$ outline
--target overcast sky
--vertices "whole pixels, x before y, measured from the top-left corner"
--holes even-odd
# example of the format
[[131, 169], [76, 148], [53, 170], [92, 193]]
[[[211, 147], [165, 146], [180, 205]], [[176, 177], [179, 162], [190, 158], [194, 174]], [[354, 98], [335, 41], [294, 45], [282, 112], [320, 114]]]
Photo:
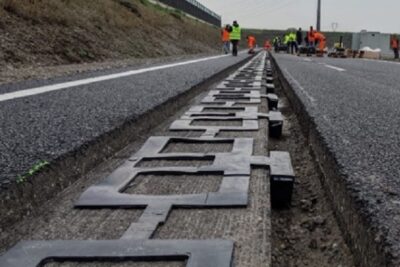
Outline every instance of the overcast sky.
[[[197, 0], [223, 17], [223, 23], [231, 23], [236, 19], [242, 27], [250, 28], [282, 29], [286, 29], [292, 27], [298, 27], [307, 28], [311, 25], [316, 25], [316, 12], [317, 0]], [[371, 31], [378, 31], [390, 33], [400, 33], [400, 0], [322, 0], [322, 30], [328, 31], [332, 31], [332, 23], [338, 23], [337, 31], [359, 31], [363, 29]]]

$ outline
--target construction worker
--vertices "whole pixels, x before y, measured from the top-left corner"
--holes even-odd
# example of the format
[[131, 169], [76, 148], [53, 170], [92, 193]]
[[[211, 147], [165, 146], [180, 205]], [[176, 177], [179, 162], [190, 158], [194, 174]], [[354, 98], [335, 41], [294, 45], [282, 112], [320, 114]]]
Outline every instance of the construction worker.
[[256, 38], [254, 36], [250, 35], [247, 36], [247, 41], [249, 50], [248, 52], [249, 54], [253, 54], [256, 52], [254, 51], [256, 44]]
[[289, 34], [285, 34], [283, 37], [283, 44], [284, 44], [286, 48], [286, 52], [289, 53], [290, 51], [289, 52], [290, 46], [290, 39]]
[[397, 60], [399, 59], [399, 40], [396, 35], [393, 35], [391, 38], [391, 47], [394, 52], [394, 59]]
[[277, 54], [279, 51], [279, 47], [281, 43], [281, 38], [279, 36], [275, 36], [277, 37], [274, 37], [273, 42], [274, 50]]
[[308, 43], [306, 44], [310, 47], [314, 47], [315, 45], [315, 32], [312, 25], [311, 27], [310, 25], [310, 29], [307, 33], [307, 37]]
[[239, 42], [241, 39], [241, 29], [237, 21], [234, 21], [232, 26], [229, 28], [230, 36], [230, 40], [232, 44], [232, 54], [233, 56], [237, 56], [238, 54], [238, 46]]
[[221, 31], [221, 35], [223, 46], [223, 50], [225, 54], [228, 54], [230, 51], [230, 31], [229, 33], [230, 26], [228, 23]]
[[272, 46], [271, 45], [270, 41], [269, 40], [265, 40], [264, 45], [264, 49], [268, 51], [271, 51]]
[[296, 33], [296, 38], [297, 44], [298, 46], [302, 45], [303, 40], [303, 36], [302, 27], [301, 29], [300, 27]]
[[314, 35], [315, 40], [315, 44], [319, 46], [318, 47], [316, 51], [317, 52], [317, 56], [323, 56], [326, 46], [326, 37], [320, 32], [315, 32]]
[[298, 48], [296, 40], [296, 34], [294, 32], [290, 32], [288, 35], [288, 50], [289, 50], [291, 54], [297, 53]]

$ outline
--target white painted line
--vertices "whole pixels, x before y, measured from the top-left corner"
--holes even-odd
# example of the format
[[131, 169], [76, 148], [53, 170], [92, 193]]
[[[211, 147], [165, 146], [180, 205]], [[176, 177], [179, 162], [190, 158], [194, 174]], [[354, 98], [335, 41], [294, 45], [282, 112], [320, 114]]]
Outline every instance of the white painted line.
[[312, 62], [313, 61], [309, 58], [303, 58], [304, 61], [308, 62]]
[[400, 66], [400, 62], [393, 61], [383, 60], [366, 59], [362, 58], [363, 59], [356, 58], [358, 60], [362, 60], [364, 61], [375, 62], [388, 64], [392, 64]]
[[325, 67], [336, 70], [342, 72], [346, 71], [346, 69], [341, 68], [334, 66], [326, 64], [324, 64]]
[[0, 97], [0, 102], [40, 94], [64, 89], [83, 85], [115, 79], [121, 78], [134, 75], [165, 69], [186, 65], [221, 58], [229, 56], [230, 55], [218, 55], [220, 56], [215, 56], [192, 60], [175, 63], [135, 70], [118, 73], [79, 80], [61, 83], [45, 86], [27, 89], [9, 93], [1, 94]]
[[290, 79], [303, 93], [310, 101], [312, 105], [315, 105], [316, 99], [310, 95], [302, 85], [291, 75], [287, 69], [284, 69], [287, 75]]

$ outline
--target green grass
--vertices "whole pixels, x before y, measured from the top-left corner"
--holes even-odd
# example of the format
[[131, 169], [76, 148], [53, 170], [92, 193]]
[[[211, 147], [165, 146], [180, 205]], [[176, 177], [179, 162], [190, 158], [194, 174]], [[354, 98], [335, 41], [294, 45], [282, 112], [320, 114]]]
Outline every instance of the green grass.
[[29, 178], [43, 170], [45, 167], [49, 165], [49, 162], [45, 160], [41, 160], [43, 161], [40, 161], [31, 167], [25, 174], [21, 175], [18, 176], [16, 180], [17, 184], [21, 184], [27, 181]]
[[147, 0], [139, 0], [141, 4], [145, 5], [146, 6], [151, 7], [155, 10], [162, 13], [168, 14], [172, 16], [177, 19], [182, 19], [184, 16], [185, 18], [185, 13], [178, 9], [173, 8], [165, 7], [161, 5], [152, 3]]

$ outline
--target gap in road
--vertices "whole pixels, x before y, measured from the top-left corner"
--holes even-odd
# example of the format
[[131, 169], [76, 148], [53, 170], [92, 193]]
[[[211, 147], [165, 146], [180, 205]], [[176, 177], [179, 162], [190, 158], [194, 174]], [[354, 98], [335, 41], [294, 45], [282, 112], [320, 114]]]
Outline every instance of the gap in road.
[[[180, 102], [180, 109], [173, 115], [163, 121], [157, 126], [138, 136], [136, 140], [112, 157], [106, 160], [87, 174], [82, 176], [75, 182], [54, 198], [36, 209], [34, 216], [30, 216], [0, 232], [0, 253], [8, 249], [20, 240], [79, 240], [118, 239], [131, 223], [137, 221], [144, 209], [74, 209], [73, 204], [88, 187], [104, 179], [113, 171], [140, 149], [147, 138], [151, 136], [166, 136], [199, 137], [203, 132], [187, 131], [171, 132], [168, 127], [192, 106], [205, 97], [206, 92], [184, 103]], [[268, 188], [267, 170], [263, 169], [255, 169], [251, 174], [251, 205], [247, 208], [233, 208], [221, 209], [217, 208], [203, 209], [173, 209], [165, 225], [159, 228], [154, 237], [162, 239], [224, 239], [235, 240], [241, 248], [235, 251], [235, 266], [251, 267], [256, 266], [269, 266], [270, 258], [269, 234], [270, 216]], [[168, 177], [156, 175], [146, 175], [139, 178], [135, 193], [170, 194], [185, 192], [203, 192], [214, 191], [221, 183], [218, 173], [204, 177], [189, 175]], [[177, 262], [147, 263], [126, 261], [121, 263], [107, 262], [96, 262], [92, 263], [84, 262], [65, 261], [61, 262], [48, 263], [44, 266], [58, 267], [85, 266], [101, 267], [110, 266], [136, 266], [140, 267], [155, 266], [169, 267], [186, 266], [185, 262]], [[222, 143], [216, 144], [199, 142], [192, 144], [171, 141], [163, 151], [189, 152], [201, 151], [205, 153], [213, 151], [225, 151], [232, 147], [231, 143]], [[246, 136], [255, 138], [256, 142], [254, 147], [256, 155], [266, 155], [266, 148], [268, 124], [266, 119], [260, 119], [261, 128], [257, 131], [248, 132]], [[238, 137], [238, 133], [224, 132], [219, 137], [232, 135]], [[265, 98], [260, 109], [265, 112], [267, 104]], [[160, 162], [147, 162], [141, 164], [154, 165]], [[183, 177], [184, 181], [175, 180]]]
[[333, 208], [321, 184], [321, 173], [308, 145], [307, 139], [304, 135], [296, 115], [293, 111], [279, 84], [276, 85], [280, 101], [280, 110], [285, 118], [282, 139], [270, 139], [269, 150], [275, 150], [288, 151], [291, 155], [293, 167], [295, 168], [296, 179], [293, 194], [292, 205], [290, 209], [272, 210], [272, 267], [354, 267], [352, 254], [345, 242], [333, 212]]
[[[280, 95], [280, 110], [286, 117], [282, 139], [267, 139], [268, 123], [264, 118], [260, 120], [261, 130], [253, 132], [222, 132], [217, 137], [250, 137], [255, 139], [254, 155], [266, 155], [268, 150], [290, 151], [297, 178], [292, 207], [286, 210], [275, 210], [270, 214], [270, 204], [267, 191], [269, 187], [266, 169], [253, 169], [250, 182], [250, 204], [248, 208], [228, 209], [173, 209], [165, 225], [159, 228], [155, 234], [155, 238], [168, 239], [191, 239], [220, 238], [236, 240], [238, 246], [235, 252], [235, 266], [269, 266], [269, 251], [272, 250], [272, 267], [300, 267], [304, 266], [321, 267], [354, 267], [352, 256], [345, 243], [336, 221], [330, 204], [320, 183], [318, 167], [310, 152], [306, 139], [303, 135], [296, 117], [289, 105], [285, 97]], [[55, 198], [41, 207], [36, 215], [16, 224], [0, 234], [0, 253], [22, 239], [114, 239], [119, 237], [126, 229], [130, 222], [137, 220], [141, 214], [142, 210], [123, 210], [119, 209], [85, 210], [73, 209], [72, 204], [86, 188], [104, 178], [142, 146], [147, 137], [154, 135], [185, 136], [198, 137], [202, 132], [169, 132], [169, 125], [191, 106], [203, 98], [204, 93], [186, 103], [179, 112], [148, 132], [126, 147], [115, 156], [97, 167], [88, 174], [82, 177]], [[201, 177], [182, 177], [189, 183], [183, 184], [181, 180], [169, 182], [165, 177], [150, 175], [139, 178], [140, 186], [136, 188], [141, 193], [171, 193], [213, 191], [220, 183], [218, 176], [210, 176], [200, 182]], [[46, 267], [73, 266], [138, 266], [142, 267], [153, 266], [168, 267], [185, 266], [185, 262], [153, 263], [109, 263], [105, 262], [89, 263], [64, 262], [47, 264]], [[201, 143], [191, 144], [189, 151], [187, 144], [169, 143], [165, 151], [190, 152], [197, 151], [229, 150], [230, 144], [223, 143], [218, 147]], [[264, 99], [259, 111], [267, 113], [267, 105]], [[270, 247], [269, 233], [272, 233], [272, 247]], [[149, 165], [158, 164], [154, 162], [145, 162]], [[268, 226], [272, 219], [272, 231]], [[175, 182], [182, 186], [174, 186]]]

